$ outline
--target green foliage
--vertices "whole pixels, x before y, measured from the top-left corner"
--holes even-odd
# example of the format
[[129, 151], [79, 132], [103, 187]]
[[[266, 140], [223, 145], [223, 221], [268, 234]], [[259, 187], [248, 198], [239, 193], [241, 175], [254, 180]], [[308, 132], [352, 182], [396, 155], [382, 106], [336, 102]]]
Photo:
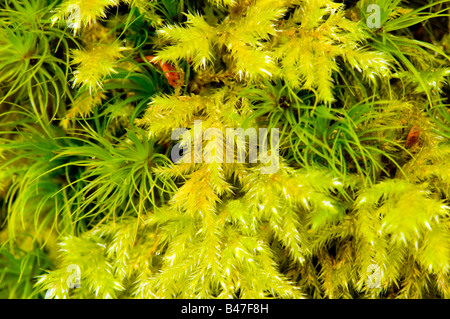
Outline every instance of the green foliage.
[[59, 114], [64, 114], [65, 103], [60, 103], [66, 99], [66, 95], [70, 94], [66, 84], [68, 73], [68, 59], [67, 52], [70, 45], [74, 45], [74, 39], [68, 34], [62, 30], [54, 29], [49, 26], [49, 15], [54, 6], [54, 2], [45, 0], [19, 2], [15, 0], [7, 0], [0, 7], [0, 15], [1, 19], [0, 28], [0, 80], [1, 84], [0, 88], [2, 93], [0, 103], [16, 103], [44, 116], [42, 120], [39, 116], [42, 127], [47, 124], [51, 115], [50, 120]]
[[[380, 9], [380, 27], [370, 27], [372, 1], [361, 0], [353, 7], [327, 0], [204, 0], [200, 1], [6, 0], [0, 6], [0, 183], [0, 298], [450, 298], [450, 110], [448, 103], [450, 64], [449, 36], [434, 24], [449, 24], [448, 1], [376, 1]], [[211, 131], [226, 133], [230, 128], [249, 133], [248, 140], [235, 134], [221, 139]], [[177, 162], [173, 156], [180, 148], [184, 150]], [[233, 143], [231, 152], [223, 142]], [[251, 146], [259, 151], [254, 159]], [[253, 141], [251, 131], [260, 134]], [[279, 141], [273, 139], [278, 129]]]
[[0, 264], [1, 268], [0, 273], [0, 299], [27, 299], [31, 298], [42, 297], [35, 288], [36, 276], [42, 274], [43, 270], [51, 266], [51, 263], [47, 255], [48, 252], [44, 251], [38, 247], [36, 247], [30, 251], [18, 248], [16, 248], [12, 251], [6, 247], [2, 247], [0, 250]]

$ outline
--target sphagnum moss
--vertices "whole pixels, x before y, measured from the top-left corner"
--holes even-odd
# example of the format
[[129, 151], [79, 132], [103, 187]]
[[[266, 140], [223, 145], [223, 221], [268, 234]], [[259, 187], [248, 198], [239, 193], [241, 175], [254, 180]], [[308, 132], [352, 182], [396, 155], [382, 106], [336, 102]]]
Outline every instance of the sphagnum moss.
[[[4, 298], [450, 298], [450, 185], [450, 114], [448, 106], [449, 35], [438, 26], [448, 24], [449, 1], [363, 1], [341, 4], [329, 0], [101, 1], [49, 0], [31, 1], [6, 0], [0, 4], [0, 22], [1, 200], [0, 296]], [[240, 128], [248, 137], [240, 135], [210, 135]], [[267, 174], [267, 158], [276, 169]], [[223, 147], [232, 140], [233, 149]]]

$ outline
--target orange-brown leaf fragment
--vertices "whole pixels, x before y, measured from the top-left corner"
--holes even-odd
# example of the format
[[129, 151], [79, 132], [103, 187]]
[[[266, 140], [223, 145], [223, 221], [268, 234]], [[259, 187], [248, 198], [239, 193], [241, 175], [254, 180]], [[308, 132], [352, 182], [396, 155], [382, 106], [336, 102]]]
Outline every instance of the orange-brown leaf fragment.
[[[161, 68], [168, 82], [172, 87], [176, 87], [180, 85], [180, 78], [179, 74], [176, 69], [173, 65], [161, 62], [161, 61], [157, 62], [153, 62], [154, 56], [148, 55], [150, 56], [145, 56], [145, 59], [150, 62], [154, 64], [158, 64]], [[142, 63], [144, 59], [140, 58], [136, 60], [138, 63]]]
[[407, 136], [405, 144], [405, 148], [410, 148], [416, 144], [417, 144], [419, 140], [420, 130], [418, 126], [416, 125], [414, 125], [410, 130]]

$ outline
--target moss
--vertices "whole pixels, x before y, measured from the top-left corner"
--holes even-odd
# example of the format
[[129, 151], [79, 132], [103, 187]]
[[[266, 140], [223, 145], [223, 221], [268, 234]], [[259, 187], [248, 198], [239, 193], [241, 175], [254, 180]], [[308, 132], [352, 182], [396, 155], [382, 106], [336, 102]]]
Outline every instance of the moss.
[[450, 67], [448, 36], [438, 25], [449, 24], [448, 1], [383, 1], [335, 2], [329, 0], [143, 1], [7, 0], [0, 3], [0, 128], [0, 171], [1, 201], [0, 296], [7, 298], [424, 298], [449, 298], [450, 244], [449, 160], [450, 140], [448, 99]]

